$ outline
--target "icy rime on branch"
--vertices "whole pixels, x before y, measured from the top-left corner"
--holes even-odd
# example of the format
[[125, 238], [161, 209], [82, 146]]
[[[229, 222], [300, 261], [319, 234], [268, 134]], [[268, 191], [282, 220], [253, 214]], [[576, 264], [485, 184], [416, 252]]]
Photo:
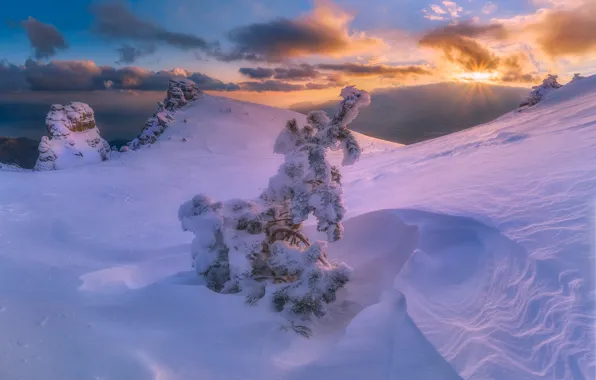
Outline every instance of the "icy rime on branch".
[[163, 102], [158, 102], [157, 109], [153, 117], [149, 118], [139, 136], [130, 142], [128, 146], [133, 149], [137, 149], [141, 146], [154, 143], [157, 139], [165, 130], [170, 122], [174, 120], [173, 116], [173, 112], [183, 107], [189, 102], [196, 100], [202, 92], [196, 84], [196, 83], [188, 79], [170, 79], [166, 97]]
[[361, 148], [347, 126], [357, 116], [359, 107], [370, 104], [369, 93], [347, 86], [341, 93], [343, 99], [335, 116], [331, 119], [322, 111], [311, 112], [307, 118], [308, 124], [300, 127], [295, 120], [290, 120], [275, 142], [274, 151], [285, 155], [285, 160], [274, 176], [270, 178], [268, 188], [255, 200], [231, 200], [217, 203], [204, 195], [198, 195], [180, 207], [179, 218], [183, 229], [195, 233], [191, 249], [194, 268], [199, 275], [204, 277], [209, 288], [214, 291], [224, 293], [243, 293], [251, 305], [264, 297], [279, 312], [283, 313], [291, 322], [325, 316], [327, 305], [336, 299], [336, 292], [348, 282], [351, 270], [347, 265], [329, 260], [326, 254], [327, 243], [322, 241], [310, 242], [304, 234], [303, 223], [312, 214], [317, 220], [318, 231], [325, 232], [329, 243], [342, 239], [342, 220], [345, 214], [340, 170], [325, 159], [328, 149], [343, 150], [343, 165], [351, 165], [360, 158]]

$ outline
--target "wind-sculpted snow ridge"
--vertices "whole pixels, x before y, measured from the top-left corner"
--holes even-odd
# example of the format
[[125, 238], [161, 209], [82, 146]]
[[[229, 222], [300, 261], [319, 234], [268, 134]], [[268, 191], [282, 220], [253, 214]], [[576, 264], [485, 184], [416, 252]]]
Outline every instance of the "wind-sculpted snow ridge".
[[109, 160], [110, 150], [109, 144], [101, 137], [95, 122], [93, 110], [88, 104], [77, 102], [73, 102], [66, 105], [53, 104], [46, 118], [46, 125], [49, 136], [43, 136], [38, 147], [39, 156], [34, 168], [36, 170], [51, 170], [62, 169]]
[[157, 110], [153, 116], [147, 120], [146, 124], [139, 136], [128, 144], [133, 149], [137, 149], [144, 145], [155, 143], [157, 139], [174, 119], [173, 114], [178, 110], [199, 97], [202, 93], [198, 86], [191, 79], [170, 79], [168, 88], [167, 95], [163, 102], [158, 102]]

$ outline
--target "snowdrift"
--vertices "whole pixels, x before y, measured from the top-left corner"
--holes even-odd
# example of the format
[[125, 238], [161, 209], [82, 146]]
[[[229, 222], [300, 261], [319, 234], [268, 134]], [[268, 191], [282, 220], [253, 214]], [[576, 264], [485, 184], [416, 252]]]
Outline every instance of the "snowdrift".
[[344, 240], [329, 246], [330, 256], [348, 263], [355, 271], [329, 318], [316, 326], [309, 341], [280, 329], [281, 318], [261, 305], [249, 309], [241, 297], [216, 294], [203, 287], [190, 267], [189, 246], [191, 237], [181, 231], [175, 213], [181, 203], [200, 191], [222, 199], [255, 197], [282, 160], [271, 152], [273, 140], [287, 119], [304, 117], [292, 112], [205, 95], [177, 111], [173, 121], [155, 143], [95, 166], [55, 172], [0, 172], [0, 353], [0, 378], [47, 379], [95, 378], [116, 379], [332, 379], [478, 379], [593, 378], [595, 368], [594, 343], [594, 223], [596, 190], [596, 77], [588, 77], [551, 92], [539, 104], [522, 112], [513, 112], [485, 125], [423, 143], [402, 147], [361, 136], [367, 150], [359, 162], [345, 171], [344, 183], [348, 212]]

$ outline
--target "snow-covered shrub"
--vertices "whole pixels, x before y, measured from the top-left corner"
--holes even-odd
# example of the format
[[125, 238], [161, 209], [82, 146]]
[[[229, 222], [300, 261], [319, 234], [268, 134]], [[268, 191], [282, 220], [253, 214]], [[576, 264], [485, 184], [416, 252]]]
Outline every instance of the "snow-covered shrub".
[[563, 85], [559, 84], [557, 81], [558, 76], [556, 75], [548, 74], [547, 78], [545, 78], [540, 86], [534, 86], [532, 91], [526, 100], [523, 101], [520, 105], [520, 107], [530, 107], [535, 105], [542, 101], [545, 95], [556, 89], [563, 87]]
[[335, 116], [331, 119], [322, 111], [311, 112], [307, 118], [308, 125], [300, 127], [295, 120], [290, 120], [275, 142], [274, 151], [285, 156], [284, 162], [269, 181], [269, 185], [257, 199], [217, 202], [204, 195], [198, 195], [180, 207], [179, 218], [183, 229], [195, 233], [191, 249], [194, 268], [199, 275], [204, 277], [208, 288], [221, 293], [241, 293], [246, 295], [248, 304], [252, 304], [263, 298], [270, 302], [273, 309], [284, 314], [292, 323], [326, 315], [326, 305], [336, 300], [336, 292], [348, 282], [351, 269], [347, 265], [329, 260], [326, 254], [327, 242], [322, 241], [310, 242], [304, 234], [303, 224], [311, 214], [316, 218], [318, 231], [325, 233], [329, 243], [341, 239], [343, 230], [342, 221], [345, 213], [339, 168], [330, 164], [326, 157], [328, 150], [343, 149], [343, 165], [354, 164], [359, 158], [362, 150], [347, 126], [357, 116], [359, 107], [370, 104], [369, 93], [347, 86], [341, 93], [343, 99]]
[[574, 76], [571, 81], [572, 82], [579, 81], [577, 80], [585, 79], [585, 77], [581, 75], [579, 74], [581, 73], [575, 73]]

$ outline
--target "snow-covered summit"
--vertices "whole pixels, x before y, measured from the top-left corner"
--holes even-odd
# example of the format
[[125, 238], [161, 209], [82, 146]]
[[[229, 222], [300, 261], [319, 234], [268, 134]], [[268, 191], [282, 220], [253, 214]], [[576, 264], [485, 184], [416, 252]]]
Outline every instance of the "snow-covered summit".
[[49, 136], [43, 136], [39, 145], [39, 157], [35, 166], [35, 170], [48, 170], [63, 169], [81, 165], [100, 162], [109, 159], [110, 148], [108, 144], [100, 135], [94, 117], [94, 112], [89, 105], [79, 102], [72, 102], [66, 105], [53, 104], [46, 118], [46, 125]]

